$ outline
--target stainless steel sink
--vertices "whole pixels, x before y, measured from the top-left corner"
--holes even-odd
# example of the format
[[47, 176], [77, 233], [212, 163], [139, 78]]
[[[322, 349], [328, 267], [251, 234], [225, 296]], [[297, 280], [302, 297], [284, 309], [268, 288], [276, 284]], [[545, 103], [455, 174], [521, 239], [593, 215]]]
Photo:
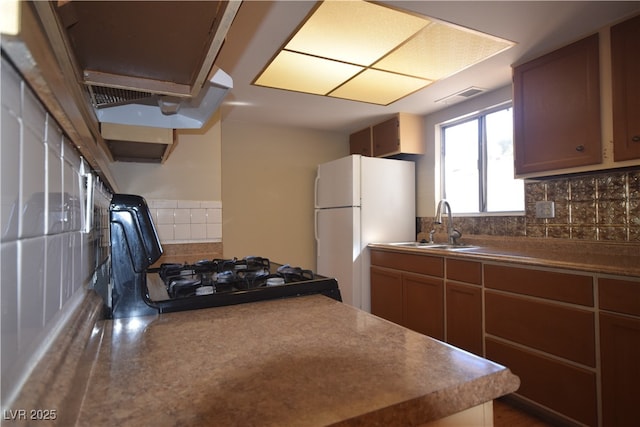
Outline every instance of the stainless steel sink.
[[477, 249], [478, 246], [469, 245], [465, 244], [448, 244], [444, 243], [410, 242], [400, 242], [396, 243], [390, 243], [390, 245], [395, 246], [411, 248], [426, 249], [434, 249], [456, 251], [473, 249]]

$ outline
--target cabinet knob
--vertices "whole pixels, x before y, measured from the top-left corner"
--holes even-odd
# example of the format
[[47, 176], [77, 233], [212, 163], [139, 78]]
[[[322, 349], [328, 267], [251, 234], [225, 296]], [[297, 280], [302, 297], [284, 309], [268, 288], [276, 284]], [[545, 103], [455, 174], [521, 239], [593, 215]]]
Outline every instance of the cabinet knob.
[[576, 151], [581, 152], [583, 152], [585, 149], [584, 145], [579, 145], [576, 147]]
[[640, 142], [640, 135], [635, 135], [630, 139], [634, 142]]

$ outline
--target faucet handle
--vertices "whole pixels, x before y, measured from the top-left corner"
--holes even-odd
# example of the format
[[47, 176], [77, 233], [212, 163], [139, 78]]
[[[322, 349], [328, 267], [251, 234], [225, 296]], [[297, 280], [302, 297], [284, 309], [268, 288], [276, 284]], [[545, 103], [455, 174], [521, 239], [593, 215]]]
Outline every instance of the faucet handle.
[[450, 241], [451, 244], [456, 245], [458, 244], [457, 240], [462, 237], [462, 233], [457, 229], [454, 228], [451, 233], [449, 237]]

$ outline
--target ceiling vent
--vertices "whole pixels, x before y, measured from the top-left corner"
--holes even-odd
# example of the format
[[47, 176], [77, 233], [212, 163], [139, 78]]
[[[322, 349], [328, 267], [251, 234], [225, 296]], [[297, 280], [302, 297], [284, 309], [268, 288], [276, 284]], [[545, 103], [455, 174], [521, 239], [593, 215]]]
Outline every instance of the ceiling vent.
[[440, 104], [448, 105], [456, 103], [470, 98], [478, 95], [485, 92], [485, 89], [480, 88], [472, 86], [463, 90], [443, 98], [436, 100], [435, 103]]

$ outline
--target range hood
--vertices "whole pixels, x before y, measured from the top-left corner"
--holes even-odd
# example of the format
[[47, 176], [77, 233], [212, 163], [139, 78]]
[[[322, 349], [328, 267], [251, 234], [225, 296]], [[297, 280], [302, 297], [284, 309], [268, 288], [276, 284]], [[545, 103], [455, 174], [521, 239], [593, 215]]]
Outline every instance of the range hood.
[[[233, 85], [232, 77], [214, 65], [232, 23], [241, 5], [241, 0], [153, 1], [16, 1], [21, 24], [19, 34], [11, 39], [14, 56], [29, 59], [34, 48], [43, 64], [41, 71], [54, 93], [50, 95], [52, 106], [59, 109], [59, 115], [68, 126], [81, 131], [80, 145], [93, 153], [87, 158], [106, 156], [109, 161], [164, 162], [176, 146], [176, 129], [195, 129], [204, 127]], [[162, 142], [140, 139], [140, 129], [163, 129], [169, 132]], [[108, 125], [119, 125], [117, 140], [102, 135], [102, 128]], [[93, 152], [98, 147], [103, 153]]]
[[129, 103], [120, 103], [110, 106], [101, 106], [96, 100], [95, 93], [92, 92], [92, 101], [99, 122], [106, 123], [176, 129], [191, 129], [203, 127], [218, 108], [229, 89], [233, 87], [232, 78], [221, 69], [216, 68], [196, 97], [192, 98], [183, 98], [167, 95], [150, 95], [145, 98], [141, 98]]
[[98, 122], [176, 129], [200, 129], [218, 108], [227, 92], [233, 85], [231, 77], [213, 64], [241, 2], [233, 1], [58, 1], [53, 8], [53, 14], [68, 56], [74, 64], [80, 82], [84, 87]]

